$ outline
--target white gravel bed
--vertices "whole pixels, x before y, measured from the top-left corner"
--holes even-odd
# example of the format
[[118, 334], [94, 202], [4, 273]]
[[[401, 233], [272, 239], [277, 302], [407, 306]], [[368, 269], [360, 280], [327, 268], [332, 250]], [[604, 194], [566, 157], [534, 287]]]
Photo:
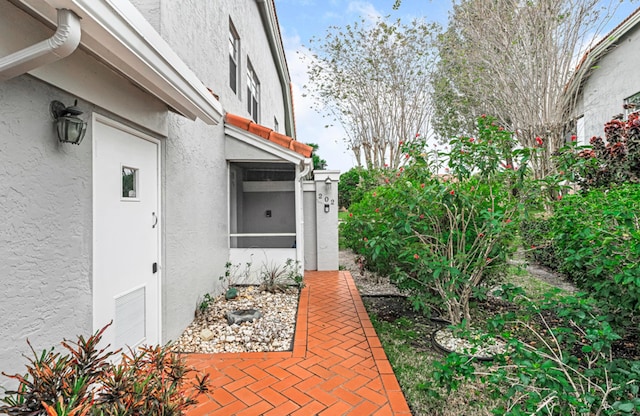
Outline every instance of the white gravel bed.
[[448, 351], [454, 351], [460, 354], [470, 355], [482, 359], [489, 359], [498, 354], [503, 354], [506, 350], [506, 343], [502, 340], [493, 338], [484, 340], [482, 346], [467, 339], [455, 336], [453, 332], [450, 328], [441, 328], [434, 333], [434, 340]]
[[[173, 349], [180, 352], [201, 353], [244, 352], [261, 352], [284, 351], [292, 349], [299, 295], [299, 289], [289, 289], [284, 293], [272, 293], [260, 290], [257, 286], [238, 287], [238, 297], [231, 300], [226, 300], [223, 295], [216, 297], [205, 311], [199, 314], [178, 339], [173, 344]], [[226, 318], [226, 311], [256, 309], [263, 315], [252, 322], [229, 325]]]

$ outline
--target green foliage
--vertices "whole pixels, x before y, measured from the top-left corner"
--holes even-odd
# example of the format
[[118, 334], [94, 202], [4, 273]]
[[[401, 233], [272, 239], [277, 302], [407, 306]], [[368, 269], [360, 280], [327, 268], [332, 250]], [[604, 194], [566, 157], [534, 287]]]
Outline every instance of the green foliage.
[[618, 315], [623, 311], [625, 316], [632, 316], [640, 310], [640, 225], [640, 184], [628, 184], [605, 190], [593, 189], [583, 194], [568, 195], [558, 202], [554, 215], [550, 220], [554, 239], [554, 248], [561, 262], [559, 269], [573, 280], [580, 287], [588, 291], [594, 296], [607, 302], [613, 309], [613, 313]]
[[519, 302], [521, 310], [498, 316], [492, 320], [491, 325], [509, 345], [505, 354], [497, 356], [492, 363], [479, 363], [472, 365], [466, 358], [452, 352], [434, 368], [438, 369], [431, 390], [440, 387], [450, 390], [458, 389], [461, 379], [479, 380], [489, 387], [491, 393], [490, 397], [503, 399], [505, 404], [493, 410], [495, 415], [576, 415], [580, 414], [607, 415], [634, 414], [640, 410], [639, 384], [640, 376], [640, 362], [629, 362], [612, 358], [612, 345], [619, 337], [604, 318], [599, 315], [595, 303], [586, 298], [569, 296], [559, 298], [556, 293], [549, 293], [543, 302], [532, 302], [521, 297]]
[[548, 217], [538, 216], [525, 219], [520, 223], [520, 232], [523, 242], [523, 247], [527, 257], [540, 264], [555, 270], [560, 269], [561, 260], [557, 253], [553, 239], [552, 228], [552, 224]]
[[381, 184], [384, 180], [383, 175], [386, 170], [368, 169], [360, 167], [355, 167], [340, 175], [338, 199], [340, 207], [350, 208], [351, 204], [360, 201], [366, 193], [372, 190]]
[[314, 170], [323, 170], [326, 168], [327, 164], [326, 160], [322, 159], [317, 153], [318, 149], [319, 149], [319, 145], [315, 143], [305, 143], [308, 145], [312, 147], [313, 149], [312, 157], [313, 167]]
[[300, 269], [300, 262], [287, 259], [284, 265], [267, 264], [263, 264], [260, 272], [260, 276], [262, 281], [262, 288], [267, 291], [274, 293], [285, 290], [289, 286], [295, 286], [299, 288], [304, 288], [303, 275]]
[[516, 229], [520, 204], [516, 196], [525, 194], [520, 191], [530, 153], [525, 150], [512, 150], [515, 143], [511, 134], [498, 127], [491, 118], [481, 117], [478, 121], [479, 136], [475, 138], [466, 137], [451, 141], [452, 151], [447, 155], [451, 174], [444, 177], [434, 174], [435, 167], [430, 163], [437, 158], [422, 152], [424, 145], [406, 146], [408, 165], [386, 184], [369, 193], [358, 203], [352, 205], [350, 217], [343, 227], [348, 246], [363, 257], [368, 267], [381, 274], [388, 274], [402, 288], [412, 291], [415, 305], [419, 308], [434, 304], [445, 311], [452, 323], [470, 322], [469, 299], [492, 273], [497, 273], [506, 260], [511, 249], [509, 242]]
[[636, 183], [640, 183], [640, 113], [631, 113], [627, 121], [614, 119], [605, 124], [604, 129], [606, 142], [600, 137], [594, 137], [590, 139], [591, 147], [577, 147], [573, 144], [560, 149], [556, 157], [556, 161], [565, 172], [567, 179], [577, 183], [583, 192], [593, 188], [609, 187], [615, 184]]
[[62, 341], [61, 345], [68, 353], [56, 353], [53, 348], [38, 355], [32, 348], [33, 356], [29, 361], [26, 374], [4, 375], [20, 382], [17, 391], [8, 391], [0, 407], [0, 413], [15, 415], [81, 416], [86, 415], [104, 416], [113, 415], [182, 415], [184, 411], [196, 403], [195, 396], [208, 391], [208, 375], [197, 375], [191, 387], [187, 386], [186, 375], [194, 370], [186, 367], [183, 358], [172, 352], [168, 346], [146, 346], [122, 354], [119, 364], [112, 364], [112, 356], [118, 353], [98, 348], [102, 336], [108, 325], [89, 338], [79, 337], [77, 342]]

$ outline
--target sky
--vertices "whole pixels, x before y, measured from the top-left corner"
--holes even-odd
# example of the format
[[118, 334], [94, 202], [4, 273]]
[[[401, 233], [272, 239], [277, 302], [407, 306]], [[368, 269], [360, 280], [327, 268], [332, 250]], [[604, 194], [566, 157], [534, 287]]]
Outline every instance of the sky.
[[[330, 26], [344, 26], [358, 21], [362, 18], [369, 20], [389, 16], [393, 19], [398, 18], [407, 23], [413, 18], [423, 18], [427, 21], [434, 21], [446, 27], [448, 13], [451, 7], [451, 0], [403, 0], [399, 10], [393, 10], [394, 0], [275, 0], [276, 8], [292, 84], [296, 126], [296, 139], [305, 143], [317, 143], [319, 147], [317, 154], [328, 162], [327, 169], [346, 172], [356, 164], [351, 152], [344, 142], [344, 130], [339, 126], [325, 127], [329, 122], [311, 108], [311, 99], [303, 96], [303, 87], [308, 81], [306, 66], [297, 52], [305, 52], [311, 38], [323, 38]], [[624, 0], [611, 21], [609, 30], [614, 27], [640, 5], [640, 1]]]

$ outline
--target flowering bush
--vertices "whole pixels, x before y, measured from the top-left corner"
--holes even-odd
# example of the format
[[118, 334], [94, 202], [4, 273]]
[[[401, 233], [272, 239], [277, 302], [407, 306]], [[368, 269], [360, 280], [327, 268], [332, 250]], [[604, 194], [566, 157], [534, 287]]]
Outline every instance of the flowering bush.
[[579, 147], [572, 143], [560, 150], [556, 156], [569, 180], [577, 183], [582, 191], [595, 188], [630, 182], [635, 183], [640, 183], [640, 113], [636, 112], [630, 115], [627, 121], [614, 119], [604, 125], [604, 130], [606, 141], [599, 137], [590, 138], [591, 147]]
[[435, 155], [423, 153], [424, 145], [404, 149], [409, 157], [409, 162], [388, 185], [377, 188], [351, 207], [351, 216], [343, 228], [349, 246], [364, 257], [368, 266], [379, 272], [389, 274], [399, 287], [411, 291], [415, 307], [435, 306], [443, 310], [452, 323], [470, 320], [469, 302], [488, 277], [500, 270], [511, 249], [510, 242], [517, 229], [519, 203], [522, 196], [521, 186], [530, 152], [526, 150], [514, 150], [515, 144], [512, 134], [497, 126], [492, 118], [482, 117], [478, 120], [478, 136], [458, 138], [450, 142], [451, 152], [439, 155], [448, 158], [448, 174], [436, 174], [438, 167], [434, 165]]

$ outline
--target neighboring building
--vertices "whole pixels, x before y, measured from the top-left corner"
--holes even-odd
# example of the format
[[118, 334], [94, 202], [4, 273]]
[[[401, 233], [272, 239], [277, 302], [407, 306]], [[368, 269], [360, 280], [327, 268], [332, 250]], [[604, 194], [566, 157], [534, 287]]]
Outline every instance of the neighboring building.
[[[16, 0], [0, 2], [0, 202], [3, 218], [0, 222], [0, 317], [0, 370], [11, 373], [25, 369], [19, 354], [27, 352], [26, 337], [38, 351], [56, 344], [63, 339], [93, 332], [113, 320], [106, 337], [113, 346], [164, 343], [176, 338], [191, 321], [198, 300], [206, 293], [220, 293], [225, 262], [253, 261], [256, 271], [264, 263], [295, 259], [307, 269], [337, 269], [337, 171], [315, 172], [315, 178], [306, 181], [311, 169], [311, 148], [291, 138], [295, 136], [289, 78], [273, 0], [220, 0], [189, 3], [159, 0]], [[79, 146], [59, 142], [51, 113], [75, 102], [89, 128]]]
[[590, 138], [594, 136], [603, 136], [603, 125], [615, 116], [621, 114], [626, 117], [629, 113], [640, 109], [640, 73], [637, 69], [640, 63], [640, 8], [621, 23], [584, 55], [578, 67], [576, 74], [569, 85], [569, 95], [578, 92], [575, 112], [578, 141], [582, 144], [588, 144]]

